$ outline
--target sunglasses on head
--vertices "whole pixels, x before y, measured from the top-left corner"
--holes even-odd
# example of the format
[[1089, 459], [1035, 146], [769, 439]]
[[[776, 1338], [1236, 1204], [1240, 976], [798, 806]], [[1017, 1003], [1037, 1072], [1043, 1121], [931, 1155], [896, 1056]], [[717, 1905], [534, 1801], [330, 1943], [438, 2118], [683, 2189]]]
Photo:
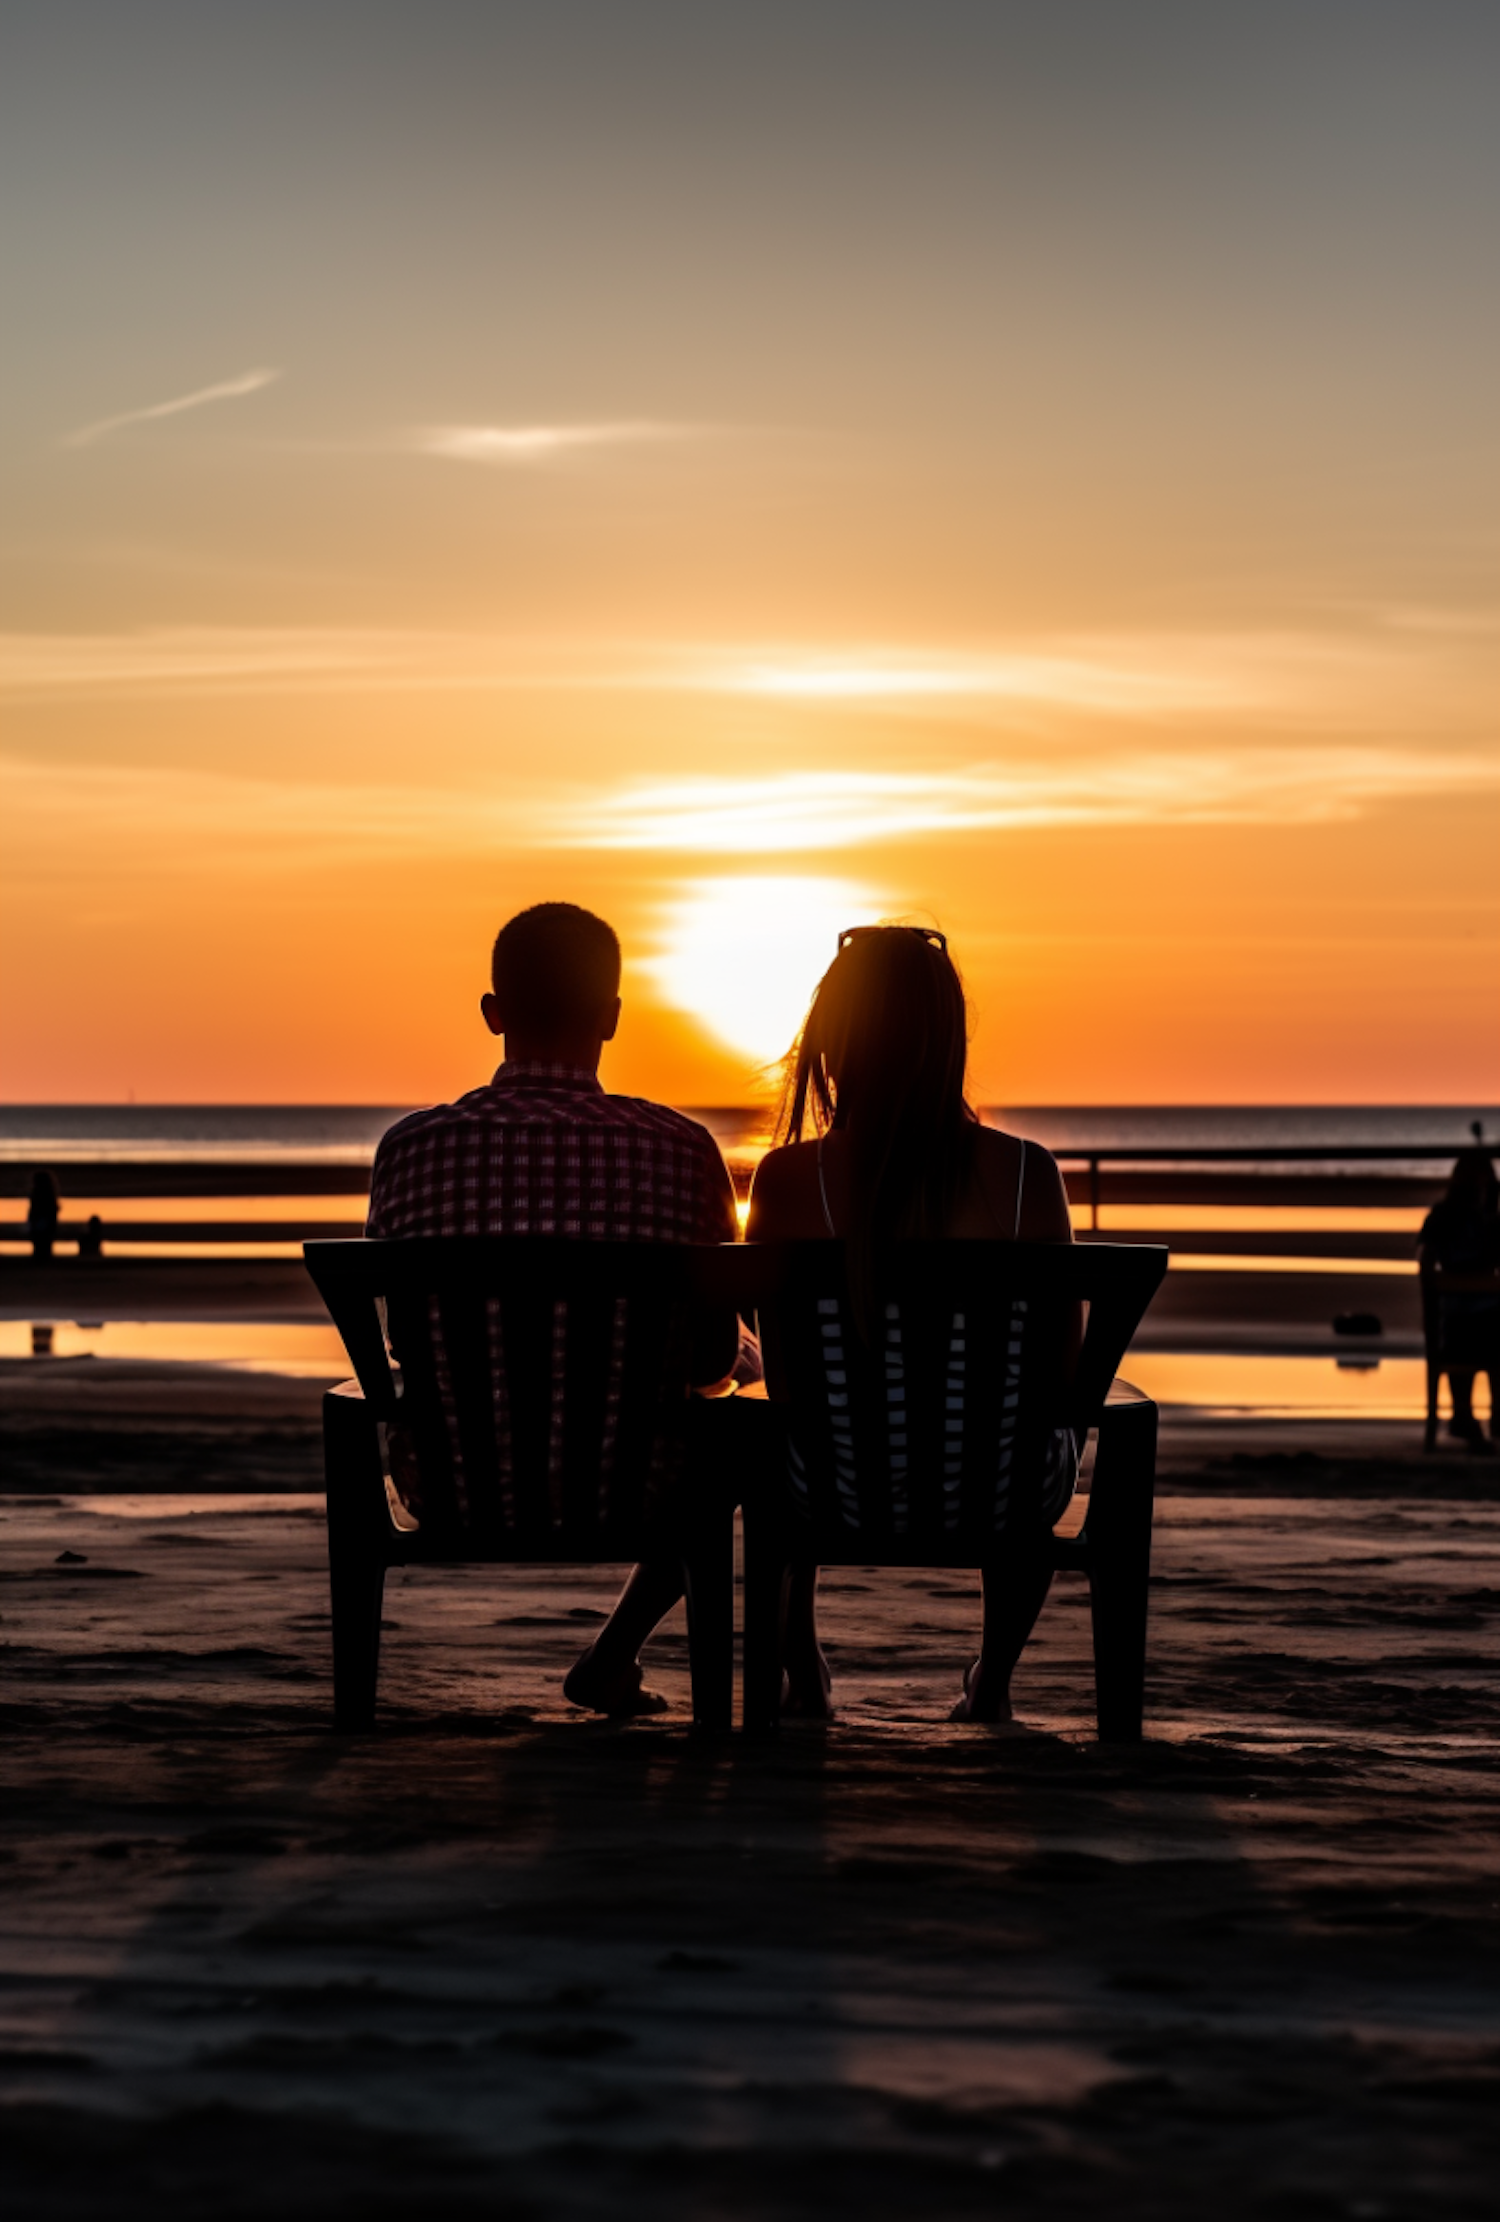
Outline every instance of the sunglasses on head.
[[946, 933], [938, 933], [937, 927], [845, 927], [838, 937], [838, 950], [841, 955], [851, 942], [857, 942], [869, 933], [915, 933], [920, 942], [927, 942], [928, 949], [940, 949], [945, 956], [949, 951], [949, 940]]
[[917, 936], [936, 950], [946, 954], [948, 948], [946, 937], [942, 932], [934, 928], [919, 926], [895, 926], [864, 925], [841, 931], [838, 937], [838, 949], [840, 953], [855, 940], [872, 934], [898, 931]]

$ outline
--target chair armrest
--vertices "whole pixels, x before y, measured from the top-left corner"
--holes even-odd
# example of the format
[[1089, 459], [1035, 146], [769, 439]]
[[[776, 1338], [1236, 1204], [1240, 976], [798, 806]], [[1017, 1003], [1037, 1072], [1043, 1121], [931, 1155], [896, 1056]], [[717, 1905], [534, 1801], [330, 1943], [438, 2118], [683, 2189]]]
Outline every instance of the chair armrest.
[[402, 1540], [403, 1531], [397, 1520], [380, 1432], [381, 1424], [357, 1381], [345, 1381], [324, 1392], [323, 1419], [327, 1512], [331, 1536], [336, 1529], [343, 1545], [383, 1555]]
[[1080, 1541], [1092, 1552], [1149, 1554], [1154, 1497], [1156, 1450], [1159, 1417], [1157, 1405], [1129, 1383], [1116, 1381], [1100, 1418], [1095, 1462]]

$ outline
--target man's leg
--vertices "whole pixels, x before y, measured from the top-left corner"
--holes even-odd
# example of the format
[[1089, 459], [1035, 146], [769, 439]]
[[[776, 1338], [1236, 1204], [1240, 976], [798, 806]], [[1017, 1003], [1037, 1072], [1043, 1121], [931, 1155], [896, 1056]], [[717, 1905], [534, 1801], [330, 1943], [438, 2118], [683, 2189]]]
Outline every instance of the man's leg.
[[[675, 1556], [645, 1561], [634, 1569], [607, 1623], [564, 1680], [564, 1695], [583, 1708], [615, 1714], [663, 1710], [666, 1700], [643, 1689], [638, 1653], [662, 1619], [684, 1594], [681, 1561]], [[771, 1455], [776, 1438], [774, 1412], [764, 1401], [736, 1398], [692, 1401], [689, 1436], [691, 1455], [684, 1486], [691, 1492], [712, 1491], [720, 1502], [727, 1495], [731, 1507], [739, 1502]]]
[[831, 1673], [819, 1639], [816, 1622], [816, 1604], [819, 1570], [816, 1565], [794, 1565], [789, 1584], [783, 1647], [785, 1678], [784, 1713], [793, 1717], [824, 1719], [831, 1717]]
[[643, 1562], [634, 1568], [608, 1621], [565, 1678], [564, 1695], [576, 1706], [614, 1716], [665, 1709], [666, 1699], [644, 1689], [638, 1653], [653, 1631], [684, 1594], [680, 1561], [672, 1557]]

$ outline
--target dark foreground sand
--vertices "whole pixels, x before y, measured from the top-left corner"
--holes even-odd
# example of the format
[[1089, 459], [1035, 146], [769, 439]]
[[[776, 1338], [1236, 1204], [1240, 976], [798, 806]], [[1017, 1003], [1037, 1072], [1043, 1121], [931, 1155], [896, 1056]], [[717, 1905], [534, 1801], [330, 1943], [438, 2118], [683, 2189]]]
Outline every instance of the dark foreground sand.
[[[838, 1576], [827, 1600], [842, 1716], [831, 1730], [786, 1728], [771, 1747], [699, 1746], [686, 1734], [682, 1636], [658, 1646], [667, 1719], [618, 1728], [569, 1713], [557, 1682], [612, 1592], [607, 1573], [398, 1575], [390, 1585], [383, 1727], [362, 1741], [330, 1735], [321, 1509], [311, 1497], [126, 1495], [0, 1499], [4, 1661], [0, 2044], [7, 2216], [1083, 2216], [1490, 2217], [1500, 2176], [1500, 1884], [1496, 1669], [1500, 1516], [1493, 1466], [1319, 1438], [1318, 1467], [1287, 1432], [1225, 1438], [1200, 1422], [1169, 1445], [1158, 1535], [1150, 1744], [1110, 1755], [1090, 1744], [1087, 1614], [1077, 1582], [1059, 1581], [1017, 1688], [1025, 1725], [989, 1732], [944, 1723], [976, 1616], [964, 1577]], [[306, 1391], [266, 1392], [259, 1423], [310, 1443]], [[33, 1399], [27, 1453], [34, 1489], [49, 1452]], [[182, 1473], [191, 1466], [192, 1424], [178, 1414]]]

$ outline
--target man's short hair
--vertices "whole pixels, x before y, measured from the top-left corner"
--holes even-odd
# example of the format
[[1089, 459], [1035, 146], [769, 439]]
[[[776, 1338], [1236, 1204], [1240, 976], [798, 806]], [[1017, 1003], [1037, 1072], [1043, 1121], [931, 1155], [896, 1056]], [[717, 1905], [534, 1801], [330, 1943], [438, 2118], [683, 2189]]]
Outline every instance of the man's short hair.
[[491, 963], [492, 985], [505, 1025], [543, 1034], [593, 1026], [620, 991], [621, 953], [617, 935], [605, 921], [573, 903], [547, 902], [526, 909], [504, 925], [495, 939]]

